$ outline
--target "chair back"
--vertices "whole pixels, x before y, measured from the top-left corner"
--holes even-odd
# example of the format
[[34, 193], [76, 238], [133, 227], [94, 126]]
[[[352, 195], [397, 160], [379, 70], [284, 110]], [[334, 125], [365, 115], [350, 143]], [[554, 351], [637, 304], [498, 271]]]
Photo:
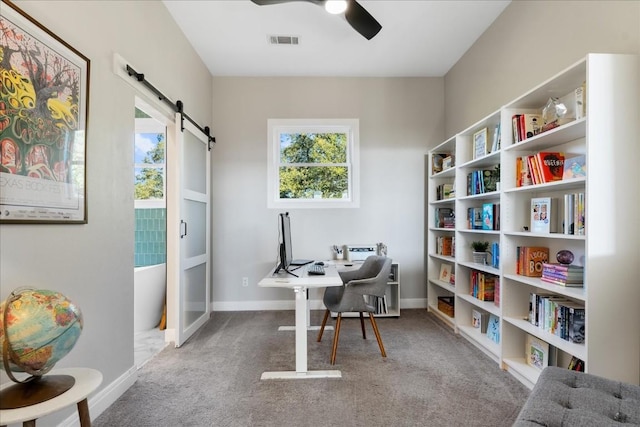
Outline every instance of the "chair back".
[[[368, 256], [361, 267], [357, 271], [357, 277], [351, 280], [364, 280], [368, 282], [359, 286], [359, 293], [366, 295], [372, 295], [380, 297], [384, 296], [391, 271], [392, 259], [384, 256]], [[374, 279], [372, 280], [365, 280], [367, 279]]]

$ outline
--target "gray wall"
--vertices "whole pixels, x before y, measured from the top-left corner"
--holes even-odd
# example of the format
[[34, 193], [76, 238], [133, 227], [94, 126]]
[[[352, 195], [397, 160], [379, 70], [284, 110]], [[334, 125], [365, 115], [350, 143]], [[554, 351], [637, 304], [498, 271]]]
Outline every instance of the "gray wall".
[[535, 86], [583, 58], [588, 53], [640, 53], [640, 1], [537, 1], [513, 1], [488, 29], [445, 76], [445, 126], [447, 138], [464, 129]]
[[[360, 118], [361, 204], [359, 209], [291, 209], [293, 255], [297, 258], [328, 259], [331, 244], [387, 243], [390, 257], [400, 263], [401, 295], [406, 304], [424, 306], [425, 293], [423, 263], [423, 184], [425, 147], [443, 139], [443, 78], [253, 78], [213, 77], [214, 127], [217, 139], [213, 162], [213, 291], [214, 309], [243, 309], [286, 306], [276, 302], [293, 300], [292, 292], [258, 288], [257, 283], [275, 264], [277, 253], [277, 210], [267, 210], [266, 188], [267, 168], [267, 118]], [[248, 277], [250, 285], [246, 288], [241, 287], [241, 277]]]
[[[95, 368], [104, 374], [103, 389], [133, 368], [133, 271], [134, 247], [133, 160], [134, 120], [134, 88], [113, 73], [113, 53], [118, 53], [133, 63], [155, 86], [174, 99], [183, 99], [188, 114], [202, 124], [210, 124], [212, 115], [210, 74], [188, 43], [161, 2], [143, 1], [54, 1], [19, 1], [17, 5], [90, 59], [91, 65], [87, 157], [88, 225], [0, 225], [0, 296], [3, 300], [16, 287], [27, 285], [57, 290], [74, 300], [82, 309], [85, 323], [83, 332], [75, 348], [59, 363], [58, 367], [79, 366]], [[39, 426], [52, 425], [74, 412], [71, 408], [67, 411], [37, 422]]]

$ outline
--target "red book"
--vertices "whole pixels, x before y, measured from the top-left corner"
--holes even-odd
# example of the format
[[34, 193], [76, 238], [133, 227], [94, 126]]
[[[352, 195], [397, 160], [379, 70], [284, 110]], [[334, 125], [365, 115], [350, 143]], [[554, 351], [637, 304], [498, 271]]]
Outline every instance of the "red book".
[[536, 162], [541, 176], [542, 182], [551, 182], [561, 180], [563, 179], [564, 167], [564, 154], [560, 152], [538, 152], [536, 155]]

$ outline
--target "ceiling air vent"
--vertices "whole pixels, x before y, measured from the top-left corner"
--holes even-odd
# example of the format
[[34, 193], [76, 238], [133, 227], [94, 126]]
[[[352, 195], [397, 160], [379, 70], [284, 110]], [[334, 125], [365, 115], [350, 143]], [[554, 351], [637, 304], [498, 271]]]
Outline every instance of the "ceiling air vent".
[[269, 44], [274, 45], [298, 45], [299, 43], [299, 38], [296, 36], [284, 36], [272, 35], [268, 37], [269, 43]]

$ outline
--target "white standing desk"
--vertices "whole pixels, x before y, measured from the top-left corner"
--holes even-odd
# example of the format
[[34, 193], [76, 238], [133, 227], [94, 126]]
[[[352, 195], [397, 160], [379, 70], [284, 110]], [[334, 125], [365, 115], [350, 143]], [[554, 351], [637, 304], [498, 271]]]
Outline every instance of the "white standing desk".
[[294, 271], [299, 277], [293, 276], [285, 272], [280, 272], [274, 275], [273, 270], [259, 282], [258, 286], [264, 287], [287, 288], [293, 289], [295, 296], [295, 343], [296, 365], [295, 371], [272, 371], [263, 373], [260, 379], [290, 379], [313, 378], [340, 378], [342, 373], [338, 370], [323, 370], [309, 371], [307, 367], [307, 350], [308, 310], [307, 289], [312, 288], [323, 288], [333, 286], [341, 286], [342, 282], [335, 265], [325, 265], [325, 275], [308, 275], [306, 266]]

